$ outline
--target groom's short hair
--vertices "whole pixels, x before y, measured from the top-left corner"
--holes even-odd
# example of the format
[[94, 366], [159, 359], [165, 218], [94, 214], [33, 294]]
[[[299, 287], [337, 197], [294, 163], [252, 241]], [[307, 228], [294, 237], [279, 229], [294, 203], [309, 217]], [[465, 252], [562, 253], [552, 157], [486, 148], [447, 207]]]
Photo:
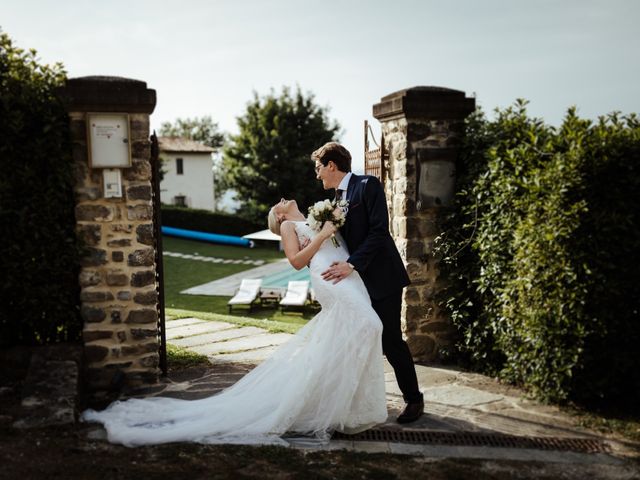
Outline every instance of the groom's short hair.
[[336, 142], [329, 142], [318, 149], [314, 151], [311, 155], [312, 160], [321, 162], [325, 167], [329, 161], [333, 161], [337, 168], [341, 171], [346, 173], [351, 171], [351, 153], [343, 146]]

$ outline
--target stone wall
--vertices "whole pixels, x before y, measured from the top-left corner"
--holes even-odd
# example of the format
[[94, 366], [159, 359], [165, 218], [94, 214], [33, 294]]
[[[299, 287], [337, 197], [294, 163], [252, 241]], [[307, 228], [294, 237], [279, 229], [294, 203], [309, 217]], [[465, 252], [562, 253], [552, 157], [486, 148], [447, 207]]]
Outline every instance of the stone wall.
[[439, 350], [450, 344], [454, 337], [453, 325], [439, 306], [434, 298], [442, 282], [438, 278], [438, 262], [433, 252], [434, 240], [440, 232], [438, 219], [447, 205], [427, 205], [422, 201], [418, 191], [420, 172], [423, 160], [450, 159], [464, 131], [464, 117], [474, 109], [473, 99], [465, 98], [464, 93], [435, 87], [419, 87], [394, 93], [384, 98], [374, 108], [374, 116], [381, 121], [382, 131], [389, 156], [386, 162], [384, 183], [389, 208], [391, 233], [406, 264], [411, 283], [404, 291], [402, 311], [402, 327], [407, 342], [416, 361], [437, 361]]
[[[158, 322], [154, 241], [149, 129], [149, 113], [141, 112], [131, 114], [129, 140], [131, 144], [132, 166], [122, 170], [122, 198], [103, 198], [102, 170], [89, 168], [86, 119], [87, 110], [127, 112], [141, 110], [134, 97], [127, 97], [131, 89], [153, 92], [153, 105], [155, 105], [155, 92], [146, 89], [146, 84], [125, 79], [100, 78], [73, 79], [62, 93], [67, 101], [71, 124], [74, 163], [76, 175], [76, 204], [75, 211], [78, 234], [86, 246], [81, 262], [80, 284], [81, 288], [81, 313], [84, 321], [83, 338], [89, 388], [95, 390], [110, 388], [125, 379], [129, 385], [156, 381], [158, 374]], [[86, 98], [79, 98], [78, 89]], [[90, 98], [93, 90], [95, 98]]]

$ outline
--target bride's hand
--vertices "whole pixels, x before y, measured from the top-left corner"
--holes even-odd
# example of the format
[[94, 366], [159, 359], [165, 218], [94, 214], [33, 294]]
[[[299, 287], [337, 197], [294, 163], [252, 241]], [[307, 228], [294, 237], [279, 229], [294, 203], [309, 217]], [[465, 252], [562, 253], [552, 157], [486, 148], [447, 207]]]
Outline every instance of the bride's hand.
[[319, 233], [324, 239], [331, 237], [337, 230], [335, 226], [332, 222], [326, 221], [328, 222], [325, 222], [322, 228]]

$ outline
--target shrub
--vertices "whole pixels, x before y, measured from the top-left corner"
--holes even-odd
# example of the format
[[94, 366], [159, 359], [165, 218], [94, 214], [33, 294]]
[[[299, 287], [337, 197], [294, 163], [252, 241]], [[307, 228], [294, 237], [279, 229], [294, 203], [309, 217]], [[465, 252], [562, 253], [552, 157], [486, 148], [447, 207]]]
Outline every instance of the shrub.
[[258, 224], [232, 214], [208, 211], [209, 210], [196, 209], [167, 205], [163, 204], [161, 208], [162, 224], [166, 226], [226, 235], [240, 236], [255, 232], [266, 228], [266, 218], [264, 224]]
[[2, 273], [0, 283], [0, 345], [25, 344], [40, 344], [79, 339], [82, 325], [78, 308], [78, 251], [74, 232], [75, 226], [71, 150], [66, 112], [56, 97], [54, 89], [64, 81], [65, 73], [61, 65], [48, 66], [39, 64], [34, 50], [27, 52], [15, 47], [7, 34], [0, 33], [0, 156], [2, 171], [0, 182], [0, 269]]
[[459, 359], [474, 367], [526, 386], [539, 398], [560, 401], [570, 399], [585, 401], [640, 398], [640, 361], [634, 350], [640, 331], [637, 263], [640, 249], [638, 214], [640, 179], [637, 169], [640, 151], [640, 130], [636, 116], [620, 117], [615, 114], [600, 118], [597, 124], [577, 117], [574, 109], [570, 109], [559, 129], [527, 116], [525, 101], [518, 101], [513, 107], [497, 112], [495, 121], [487, 121], [481, 111], [470, 117], [460, 160], [457, 205], [444, 222], [445, 233], [438, 240], [443, 277], [449, 280], [442, 300], [459, 332]]

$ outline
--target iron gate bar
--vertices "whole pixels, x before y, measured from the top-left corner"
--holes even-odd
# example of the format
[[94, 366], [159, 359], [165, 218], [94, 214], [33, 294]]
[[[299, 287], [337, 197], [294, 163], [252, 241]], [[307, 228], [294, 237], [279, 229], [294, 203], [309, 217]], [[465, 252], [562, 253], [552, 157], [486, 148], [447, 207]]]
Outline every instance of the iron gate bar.
[[387, 156], [384, 143], [384, 135], [381, 133], [381, 141], [377, 148], [369, 151], [369, 135], [371, 135], [371, 139], [378, 145], [373, 135], [373, 132], [367, 120], [364, 120], [364, 142], [365, 146], [364, 151], [365, 174], [375, 176], [384, 184], [384, 162]]
[[332, 439], [339, 440], [366, 441], [376, 441], [396, 443], [408, 443], [430, 445], [469, 446], [481, 446], [545, 450], [570, 451], [585, 453], [610, 453], [610, 448], [607, 443], [599, 439], [581, 438], [533, 437], [518, 436], [502, 434], [467, 432], [450, 432], [411, 430], [395, 430], [372, 429], [353, 435], [336, 432], [332, 435]]
[[167, 360], [166, 339], [165, 316], [164, 279], [163, 257], [162, 253], [163, 249], [161, 231], [161, 210], [160, 187], [160, 165], [158, 140], [155, 131], [151, 136], [151, 149], [153, 204], [153, 226], [154, 244], [156, 267], [156, 290], [158, 294], [158, 319], [159, 355], [159, 365], [163, 376], [167, 376]]

